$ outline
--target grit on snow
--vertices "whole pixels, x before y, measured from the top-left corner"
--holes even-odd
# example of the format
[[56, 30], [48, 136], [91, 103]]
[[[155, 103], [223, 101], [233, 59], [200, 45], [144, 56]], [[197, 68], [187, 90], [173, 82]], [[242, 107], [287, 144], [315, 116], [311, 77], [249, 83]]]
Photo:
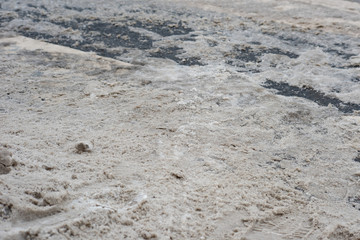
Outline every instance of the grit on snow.
[[248, 1], [182, 0], [120, 1], [114, 0], [92, 1], [88, 0], [68, 1], [15, 1], [1, 0], [0, 8], [0, 239], [315, 239], [360, 239], [360, 2], [356, 0], [320, 0], [306, 1], [264, 0]]

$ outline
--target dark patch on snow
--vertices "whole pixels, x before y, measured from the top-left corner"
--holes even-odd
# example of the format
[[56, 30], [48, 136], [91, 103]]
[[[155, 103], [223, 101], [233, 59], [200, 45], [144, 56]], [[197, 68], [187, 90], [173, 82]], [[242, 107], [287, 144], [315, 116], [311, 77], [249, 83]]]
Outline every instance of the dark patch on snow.
[[248, 47], [244, 47], [246, 48], [238, 48], [234, 49], [235, 53], [235, 59], [237, 59], [241, 60], [245, 62], [258, 62], [260, 61], [258, 57], [262, 55], [257, 52], [252, 49], [254, 48]]
[[[105, 22], [99, 20], [97, 21], [92, 21], [89, 25], [89, 22], [85, 20], [83, 23], [85, 23], [81, 30], [83, 31], [83, 37], [85, 37], [89, 43], [99, 42], [103, 42], [106, 46], [111, 48], [116, 47], [125, 47], [143, 49], [150, 49], [152, 46], [152, 39], [137, 32], [131, 31], [128, 26], [117, 25], [113, 23]], [[98, 34], [94, 34], [95, 31]]]
[[71, 6], [73, 7], [66, 5], [63, 7], [68, 10], [72, 10], [76, 11], [81, 12], [85, 10], [93, 10], [91, 8], [87, 8], [75, 7]]
[[37, 6], [32, 4], [27, 4], [27, 6], [33, 8], [37, 8]]
[[360, 82], [360, 77], [358, 76], [359, 77], [355, 77], [351, 78], [351, 81], [354, 82]]
[[91, 52], [95, 52], [99, 55], [101, 56], [114, 58], [119, 55], [117, 53], [113, 51], [109, 51], [105, 48], [96, 47], [91, 45], [87, 44], [86, 45], [87, 41], [83, 41], [78, 46], [78, 42], [74, 40], [68, 38], [64, 36], [55, 36], [57, 37], [48, 34], [36, 32], [26, 31], [19, 31], [19, 33], [26, 37], [32, 38], [34, 39], [43, 40], [50, 43], [57, 44], [64, 46], [72, 47], [72, 48], [84, 51]]
[[[138, 13], [143, 12], [149, 14], [153, 14], [157, 12], [157, 10], [155, 9], [141, 9], [143, 10], [137, 9], [127, 9], [129, 10], [125, 10], [129, 13]], [[120, 4], [119, 8], [123, 8]], [[154, 8], [156, 8], [155, 5]]]
[[226, 56], [229, 56], [235, 59], [242, 60], [240, 61], [247, 62], [261, 62], [261, 56], [265, 55], [266, 54], [275, 54], [288, 56], [290, 58], [298, 58], [299, 56], [297, 54], [279, 49], [280, 48], [253, 48], [249, 46], [243, 47], [235, 46], [233, 50], [230, 54], [226, 54]]
[[[93, 51], [99, 55], [107, 57], [115, 58], [125, 50], [120, 48], [136, 48], [142, 50], [147, 50], [153, 48], [153, 40], [151, 37], [130, 29], [130, 27], [142, 28], [153, 32], [165, 37], [175, 35], [184, 35], [189, 34], [193, 30], [185, 25], [182, 21], [175, 22], [167, 20], [162, 21], [158, 20], [146, 20], [142, 21], [131, 18], [127, 18], [116, 21], [104, 21], [98, 18], [91, 19], [83, 18], [76, 18], [69, 20], [51, 20], [44, 14], [37, 11], [25, 11], [17, 9], [18, 17], [30, 19], [35, 22], [44, 21], [48, 21], [53, 24], [66, 28], [79, 31], [83, 40], [76, 41], [65, 35], [59, 35], [53, 36], [49, 34], [41, 33], [24, 28], [16, 30], [21, 34], [27, 37], [43, 40], [48, 42], [65, 46], [85, 51]], [[204, 65], [199, 62], [200, 57], [192, 57], [180, 58], [176, 56], [179, 52], [180, 48], [171, 47], [162, 49], [157, 53], [150, 54], [155, 57], [162, 57], [171, 59], [182, 65]], [[192, 35], [179, 39], [183, 41], [196, 41], [196, 34], [190, 34]], [[80, 12], [86, 9], [65, 5], [65, 9], [80, 11]], [[0, 19], [0, 21], [6, 21], [9, 19]]]
[[344, 113], [352, 113], [353, 111], [360, 110], [360, 105], [348, 102], [346, 103], [334, 97], [330, 97], [321, 92], [316, 90], [309, 86], [298, 87], [296, 86], [292, 86], [287, 83], [281, 82], [280, 83], [267, 79], [265, 83], [262, 86], [269, 89], [275, 89], [278, 91], [277, 94], [285, 96], [291, 96], [304, 98], [312, 101], [322, 106], [327, 106], [331, 104], [337, 108], [340, 111]]
[[48, 9], [43, 5], [41, 5], [40, 8], [46, 11], [48, 11]]
[[36, 10], [32, 11], [23, 11], [19, 9], [16, 9], [15, 12], [17, 12], [18, 15], [23, 18], [29, 18], [33, 20], [34, 22], [38, 22], [42, 20], [47, 18], [48, 17], [47, 15]]
[[304, 193], [306, 191], [304, 189], [298, 186], [296, 186], [295, 189], [296, 190], [300, 191]]
[[195, 65], [204, 66], [202, 65], [205, 65], [198, 61], [201, 59], [198, 57], [187, 57], [185, 58], [177, 57], [177, 55], [182, 53], [183, 49], [178, 47], [169, 47], [167, 48], [160, 48], [155, 52], [151, 52], [150, 55], [151, 57], [155, 57], [160, 58], [170, 59], [182, 65], [190, 66]]
[[349, 45], [345, 43], [335, 43], [334, 45], [338, 47], [340, 47], [344, 49], [350, 48], [349, 47]]
[[266, 49], [263, 51], [261, 51], [262, 56], [264, 54], [275, 54], [288, 56], [290, 58], [298, 58], [299, 56], [300, 55], [291, 52], [282, 50], [278, 48], [269, 48], [271, 49]]
[[331, 92], [339, 93], [342, 91], [338, 88], [333, 88], [332, 87]]
[[350, 59], [352, 56], [356, 56], [356, 54], [348, 53], [344, 52], [340, 50], [334, 49], [326, 49], [323, 51], [334, 55], [335, 55], [339, 56], [346, 60]]
[[290, 46], [296, 46], [294, 47], [305, 46], [322, 47], [324, 46], [320, 46], [317, 44], [309, 41], [307, 35], [303, 36], [292, 34], [288, 35], [286, 32], [280, 31], [279, 32], [281, 33], [278, 33], [262, 31], [263, 34], [269, 36], [276, 38], [280, 40], [286, 44]]
[[249, 44], [256, 45], [261, 45], [261, 42], [256, 41], [252, 41], [250, 42], [249, 43]]
[[237, 61], [232, 59], [228, 60], [226, 60], [225, 63], [232, 66], [240, 68], [246, 68], [245, 64], [242, 62]]
[[26, 37], [27, 37], [40, 40], [44, 40], [50, 42], [52, 42], [53, 38], [54, 39], [56, 38], [52, 35], [44, 33], [35, 32], [31, 31], [19, 30], [18, 32], [22, 35]]
[[210, 47], [214, 47], [218, 46], [218, 42], [214, 40], [207, 40], [207, 42], [209, 46]]
[[[67, 28], [70, 28], [76, 30], [80, 30], [83, 41], [76, 41], [66, 36], [54, 36], [47, 34], [31, 31], [21, 30], [17, 31], [24, 36], [29, 37], [34, 39], [45, 40], [48, 42], [65, 46], [85, 51], [93, 51], [102, 56], [114, 58], [118, 55], [119, 51], [111, 48], [122, 47], [144, 49], [148, 49], [152, 48], [152, 39], [137, 32], [131, 31], [129, 27], [102, 21], [98, 19], [90, 20], [78, 18], [70, 21], [51, 21], [51, 23]], [[104, 47], [95, 46], [93, 45], [97, 43], [103, 43]]]
[[332, 44], [328, 42], [326, 45], [311, 42], [307, 39], [306, 35], [302, 37], [301, 36], [293, 35], [290, 36], [282, 34], [277, 34], [273, 33], [263, 32], [263, 34], [275, 37], [282, 41], [291, 46], [300, 47], [298, 46], [305, 47], [317, 47], [321, 48], [324, 52], [332, 54], [340, 57], [346, 60], [347, 60], [353, 56], [356, 56], [356, 54], [350, 53], [343, 50], [348, 49], [350, 48], [349, 44], [340, 42], [332, 43]]
[[297, 36], [289, 36], [279, 35], [278, 38], [279, 39], [292, 46], [312, 45], [315, 46], [317, 45], [313, 43], [311, 43], [307, 40], [301, 38]]
[[248, 73], [258, 73], [262, 72], [258, 69], [254, 69], [244, 68], [245, 69], [237, 70], [237, 72]]
[[4, 17], [0, 16], [0, 25], [2, 25], [4, 23], [8, 23], [14, 19], [14, 17]]
[[119, 47], [123, 47], [143, 49], [148, 49], [152, 47], [152, 39], [137, 32], [131, 31], [128, 26], [118, 25], [114, 23], [104, 22], [99, 19], [91, 20], [85, 19], [81, 19], [77, 18], [77, 19], [70, 21], [52, 21], [52, 23], [62, 26], [62, 27], [71, 28], [75, 30], [81, 30], [84, 41], [80, 42], [80, 47], [78, 47], [80, 50], [82, 45], [86, 45], [96, 43], [103, 42], [106, 47], [110, 48]]
[[177, 22], [167, 21], [169, 20], [163, 21], [158, 21], [152, 20], [154, 21], [144, 21], [134, 20], [135, 22], [131, 24], [132, 27], [136, 27], [146, 29], [146, 30], [154, 32], [164, 37], [168, 36], [177, 35], [184, 35], [189, 33], [193, 31], [191, 28], [186, 27], [182, 21]]
[[185, 41], [196, 41], [196, 39], [191, 37], [183, 37], [185, 38], [181, 38], [178, 40]]
[[360, 64], [352, 64], [340, 65], [336, 65], [333, 64], [329, 65], [333, 68], [340, 69], [349, 69], [356, 68], [360, 68]]
[[360, 210], [360, 197], [358, 196], [354, 196], [352, 197], [348, 197], [348, 203], [352, 205], [352, 207], [353, 207], [358, 210]]
[[274, 156], [277, 156], [275, 157], [282, 159], [280, 160], [285, 160], [296, 161], [296, 157], [293, 156], [289, 154], [285, 153], [275, 153]]
[[10, 203], [0, 202], [0, 218], [1, 220], [5, 220], [11, 217], [12, 213], [12, 208], [14, 206]]
[[[59, 26], [66, 28], [70, 28], [75, 30], [76, 29], [81, 29], [81, 22], [82, 24], [85, 20], [87, 23], [87, 20], [79, 18], [75, 18], [74, 20], [65, 21], [51, 20], [48, 21]], [[93, 19], [93, 21], [98, 21], [101, 19], [95, 18], [97, 19]], [[91, 23], [90, 19], [89, 22]]]

